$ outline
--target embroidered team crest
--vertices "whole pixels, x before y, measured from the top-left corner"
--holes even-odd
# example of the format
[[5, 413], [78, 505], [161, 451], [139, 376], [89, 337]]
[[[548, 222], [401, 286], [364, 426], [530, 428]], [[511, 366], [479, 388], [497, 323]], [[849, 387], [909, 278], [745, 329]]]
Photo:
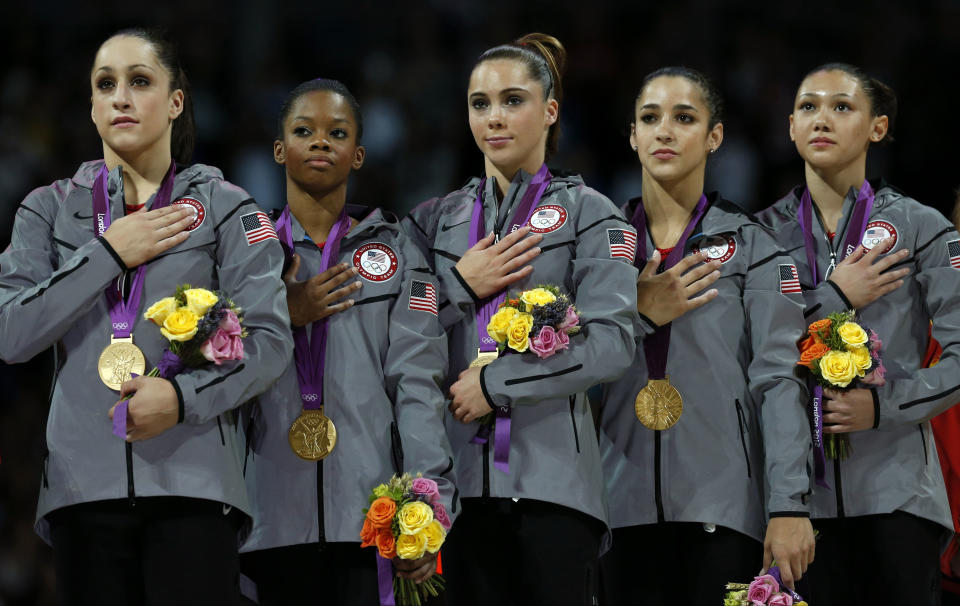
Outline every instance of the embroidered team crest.
[[889, 252], [896, 246], [898, 239], [898, 232], [895, 226], [886, 221], [879, 220], [877, 221], [872, 221], [868, 223], [861, 242], [865, 249], [869, 251], [885, 238], [892, 238], [892, 242], [881, 254], [885, 254]]
[[248, 246], [270, 239], [278, 240], [274, 226], [267, 214], [261, 211], [249, 213], [240, 217]]
[[802, 293], [797, 270], [794, 264], [779, 264], [779, 286], [780, 292], [785, 294], [792, 293]]
[[205, 218], [205, 209], [202, 203], [195, 199], [194, 198], [184, 197], [173, 202], [174, 205], [186, 205], [193, 209], [194, 215], [194, 222], [186, 228], [186, 231], [192, 231], [199, 227], [203, 222]]
[[718, 260], [722, 263], [729, 261], [736, 254], [737, 246], [735, 238], [732, 236], [711, 236], [704, 239], [693, 246], [692, 251], [694, 254], [703, 253], [707, 260]]
[[568, 215], [566, 209], [558, 205], [545, 205], [537, 207], [529, 222], [531, 232], [543, 234], [552, 232], [558, 230], [565, 224]]
[[611, 258], [619, 258], [624, 259], [631, 263], [634, 261], [637, 243], [637, 235], [630, 230], [624, 229], [613, 228], [607, 229], [608, 243]]
[[353, 258], [353, 263], [360, 276], [367, 280], [375, 282], [382, 282], [388, 280], [395, 275], [398, 267], [398, 259], [396, 254], [388, 245], [378, 242], [372, 242], [364, 245], [355, 251]]
[[954, 240], [947, 243], [948, 252], [950, 264], [954, 269], [960, 269], [960, 240]]
[[423, 281], [413, 280], [411, 286], [409, 301], [409, 309], [417, 311], [424, 311], [432, 314], [438, 316], [438, 308], [436, 290], [432, 284]]

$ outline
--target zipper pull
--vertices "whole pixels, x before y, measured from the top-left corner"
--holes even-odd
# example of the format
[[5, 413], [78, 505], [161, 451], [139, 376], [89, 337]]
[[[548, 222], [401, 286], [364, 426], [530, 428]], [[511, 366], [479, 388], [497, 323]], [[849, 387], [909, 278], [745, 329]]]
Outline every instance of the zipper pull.
[[836, 256], [835, 252], [831, 251], [830, 256], [830, 263], [826, 271], [824, 276], [824, 280], [827, 280], [835, 269], [836, 267]]

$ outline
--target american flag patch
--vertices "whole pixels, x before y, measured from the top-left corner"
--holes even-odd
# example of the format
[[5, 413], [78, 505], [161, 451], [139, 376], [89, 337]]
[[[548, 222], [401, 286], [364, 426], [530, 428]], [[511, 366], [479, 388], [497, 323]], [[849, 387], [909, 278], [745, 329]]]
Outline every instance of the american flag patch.
[[960, 240], [954, 240], [947, 243], [950, 265], [956, 269], [960, 269]]
[[781, 264], [779, 267], [779, 285], [781, 293], [802, 293], [797, 270], [794, 264]]
[[268, 239], [278, 239], [274, 226], [267, 214], [261, 211], [247, 214], [240, 217], [248, 246], [261, 242]]
[[637, 236], [631, 231], [623, 229], [607, 229], [609, 249], [611, 258], [622, 258], [632, 263], [635, 257], [637, 242]]
[[425, 311], [437, 316], [438, 314], [438, 308], [436, 291], [433, 285], [427, 282], [415, 280], [412, 282], [409, 301], [409, 309], [419, 311]]

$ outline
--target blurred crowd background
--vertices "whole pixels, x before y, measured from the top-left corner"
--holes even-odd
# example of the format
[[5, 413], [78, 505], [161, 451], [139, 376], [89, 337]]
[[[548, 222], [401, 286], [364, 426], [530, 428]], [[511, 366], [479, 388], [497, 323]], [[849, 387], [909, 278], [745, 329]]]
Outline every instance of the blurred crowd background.
[[[393, 3], [370, 0], [328, 2], [239, 0], [224, 4], [172, 0], [162, 3], [36, 1], [5, 4], [0, 32], [0, 250], [7, 245], [16, 207], [31, 189], [73, 174], [81, 161], [102, 157], [100, 143], [89, 115], [89, 71], [98, 43], [122, 26], [163, 26], [179, 46], [193, 89], [199, 139], [194, 160], [222, 168], [227, 178], [249, 190], [265, 208], [281, 205], [284, 173], [271, 159], [277, 111], [286, 93], [301, 81], [318, 77], [341, 79], [359, 98], [365, 121], [366, 166], [354, 177], [348, 199], [404, 213], [421, 200], [452, 190], [483, 169], [467, 125], [465, 86], [474, 60], [482, 50], [533, 30], [556, 34], [570, 52], [561, 113], [561, 150], [550, 165], [575, 172], [619, 204], [640, 193], [640, 170], [626, 138], [638, 85], [644, 74], [664, 65], [683, 64], [702, 70], [718, 82], [726, 99], [725, 141], [708, 167], [708, 187], [754, 211], [770, 204], [802, 180], [802, 163], [786, 132], [795, 90], [807, 70], [828, 60], [853, 62], [892, 85], [901, 99], [894, 144], [871, 151], [868, 177], [882, 176], [913, 197], [949, 215], [960, 180], [958, 93], [960, 2], [953, 0], [758, 3], [753, 1], [683, 0], [621, 3], [575, 0], [435, 0]], [[45, 353], [27, 364], [0, 366], [0, 606], [53, 603], [50, 551], [32, 532], [52, 357]]]

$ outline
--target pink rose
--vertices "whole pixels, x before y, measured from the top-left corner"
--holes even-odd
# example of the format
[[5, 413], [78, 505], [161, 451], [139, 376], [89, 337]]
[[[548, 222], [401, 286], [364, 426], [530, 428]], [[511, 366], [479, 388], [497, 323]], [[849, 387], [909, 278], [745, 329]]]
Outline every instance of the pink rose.
[[439, 497], [438, 485], [434, 480], [422, 477], [414, 479], [411, 486], [411, 490], [416, 494], [428, 496], [433, 500]]
[[568, 306], [565, 317], [558, 328], [561, 331], [565, 331], [568, 329], [578, 326], [579, 322], [579, 317], [573, 306]]
[[877, 333], [871, 329], [869, 331], [869, 342], [874, 345], [870, 348], [873, 350], [877, 350], [882, 348], [882, 342]]
[[748, 590], [747, 599], [757, 606], [765, 606], [771, 595], [779, 591], [779, 584], [773, 576], [769, 575], [756, 576], [754, 581], [750, 583]]
[[557, 344], [555, 347], [554, 352], [560, 351], [568, 348], [569, 344], [569, 337], [566, 332], [560, 331], [562, 332], [557, 333]]
[[223, 361], [234, 360], [238, 360], [243, 358], [243, 348], [242, 339], [238, 336], [229, 336], [223, 328], [218, 328], [216, 332], [201, 346], [200, 351], [204, 358], [219, 366]]
[[219, 325], [222, 330], [230, 337], [239, 337], [242, 333], [242, 328], [238, 318], [233, 310], [227, 309], [222, 316]]
[[793, 598], [789, 594], [783, 593], [777, 593], [772, 595], [769, 600], [766, 604], [766, 606], [793, 606]]
[[544, 326], [536, 337], [530, 340], [530, 348], [536, 355], [542, 359], [550, 356], [555, 352], [557, 344], [558, 333], [550, 326]]
[[438, 502], [433, 504], [434, 515], [435, 519], [447, 530], [450, 530], [452, 523], [444, 506], [444, 505]]

